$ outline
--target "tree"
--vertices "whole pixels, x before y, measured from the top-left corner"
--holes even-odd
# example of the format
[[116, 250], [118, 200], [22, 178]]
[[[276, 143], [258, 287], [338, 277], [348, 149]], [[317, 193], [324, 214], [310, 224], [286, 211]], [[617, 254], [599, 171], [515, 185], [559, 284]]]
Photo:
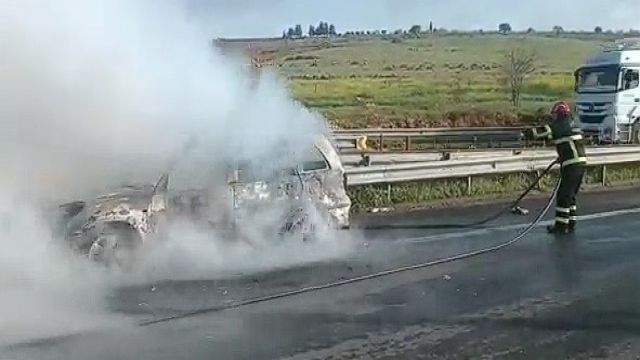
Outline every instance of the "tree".
[[414, 25], [409, 29], [409, 33], [417, 36], [418, 35], [421, 33], [421, 26], [419, 25]]
[[530, 26], [527, 30], [527, 34], [531, 34], [535, 32], [535, 31], [536, 30], [531, 27]]
[[302, 27], [300, 24], [298, 24], [295, 26], [294, 35], [297, 37], [301, 37], [303, 36], [303, 32]]
[[382, 35], [386, 35], [387, 34], [387, 30], [386, 29], [382, 29], [381, 32]]
[[309, 25], [308, 33], [309, 37], [312, 37], [316, 35], [315, 33], [315, 29], [313, 25]]
[[520, 48], [512, 48], [505, 56], [501, 69], [503, 80], [507, 87], [510, 93], [510, 101], [514, 107], [518, 107], [520, 103], [520, 96], [524, 84], [529, 75], [536, 71], [536, 55], [532, 52], [528, 52]]
[[601, 26], [596, 26], [594, 30], [594, 33], [598, 34], [602, 34], [603, 30]]
[[[330, 28], [328, 23], [321, 21], [315, 29], [315, 34], [318, 35], [325, 35], [325, 36], [330, 34]], [[335, 33], [335, 29], [334, 27], [334, 31]]]
[[563, 27], [562, 27], [558, 25], [557, 25], [553, 27], [552, 31], [557, 35], [559, 35], [564, 32], [564, 31]]
[[507, 34], [512, 31], [512, 28], [510, 24], [508, 23], [501, 23], [498, 28], [499, 32], [506, 35]]
[[434, 32], [434, 28], [433, 23], [434, 22], [430, 21], [429, 26], [429, 33], [433, 33]]
[[287, 31], [287, 36], [288, 38], [292, 38], [295, 37], [295, 30], [293, 28], [289, 28]]
[[329, 27], [329, 31], [328, 29], [329, 35], [336, 35], [336, 28], [334, 24], [331, 24]]

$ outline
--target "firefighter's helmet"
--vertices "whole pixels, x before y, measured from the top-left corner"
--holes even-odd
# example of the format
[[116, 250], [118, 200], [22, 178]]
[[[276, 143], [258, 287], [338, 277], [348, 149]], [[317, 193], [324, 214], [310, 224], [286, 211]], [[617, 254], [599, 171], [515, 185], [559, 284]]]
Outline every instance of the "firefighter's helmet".
[[570, 107], [568, 103], [564, 101], [559, 101], [554, 104], [551, 110], [551, 114], [554, 118], [555, 119], [560, 119], [570, 117], [571, 113], [571, 111]]

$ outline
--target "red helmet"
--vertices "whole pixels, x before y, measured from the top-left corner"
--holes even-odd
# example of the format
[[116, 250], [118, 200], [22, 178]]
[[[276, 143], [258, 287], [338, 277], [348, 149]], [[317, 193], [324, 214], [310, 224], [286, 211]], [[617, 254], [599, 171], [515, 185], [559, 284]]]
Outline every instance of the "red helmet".
[[570, 116], [571, 115], [571, 111], [570, 107], [568, 103], [564, 101], [561, 101], [554, 104], [551, 110], [551, 114], [561, 118], [565, 118]]

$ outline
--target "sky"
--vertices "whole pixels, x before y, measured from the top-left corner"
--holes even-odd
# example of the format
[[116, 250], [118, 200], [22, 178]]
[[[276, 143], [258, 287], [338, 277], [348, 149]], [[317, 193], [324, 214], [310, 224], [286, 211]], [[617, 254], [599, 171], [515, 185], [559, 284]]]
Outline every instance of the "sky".
[[405, 29], [414, 24], [427, 25], [431, 20], [436, 27], [461, 30], [496, 29], [499, 23], [509, 22], [515, 30], [532, 28], [540, 30], [550, 29], [557, 24], [566, 29], [593, 30], [595, 26], [617, 30], [640, 29], [640, 0], [529, 0], [525, 2], [516, 0], [273, 0], [269, 1], [251, 0], [189, 0], [193, 13], [200, 17], [208, 17], [212, 32], [218, 37], [280, 36], [282, 30], [299, 23], [306, 33], [309, 24], [316, 24], [321, 20], [335, 24], [339, 33], [350, 30]]

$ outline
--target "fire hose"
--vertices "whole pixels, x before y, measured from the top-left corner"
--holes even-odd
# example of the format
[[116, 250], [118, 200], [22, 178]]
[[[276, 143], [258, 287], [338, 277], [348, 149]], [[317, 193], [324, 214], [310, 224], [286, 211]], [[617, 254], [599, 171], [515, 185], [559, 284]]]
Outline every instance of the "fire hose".
[[[174, 315], [138, 323], [141, 327], [205, 314], [218, 312], [295, 296], [323, 290], [390, 276], [396, 274], [418, 270], [496, 252], [517, 243], [533, 230], [542, 220], [552, 206], [560, 186], [559, 178], [545, 206], [536, 216], [534, 220], [510, 240], [493, 246], [430, 261], [381, 271], [347, 279], [313, 286], [306, 287], [265, 296], [214, 306], [206, 307]], [[550, 171], [557, 161], [553, 161], [541, 174], [527, 190], [513, 204], [519, 203], [533, 188], [539, 179]], [[500, 212], [486, 219], [464, 226], [469, 227], [479, 226], [497, 218], [510, 210]]]

